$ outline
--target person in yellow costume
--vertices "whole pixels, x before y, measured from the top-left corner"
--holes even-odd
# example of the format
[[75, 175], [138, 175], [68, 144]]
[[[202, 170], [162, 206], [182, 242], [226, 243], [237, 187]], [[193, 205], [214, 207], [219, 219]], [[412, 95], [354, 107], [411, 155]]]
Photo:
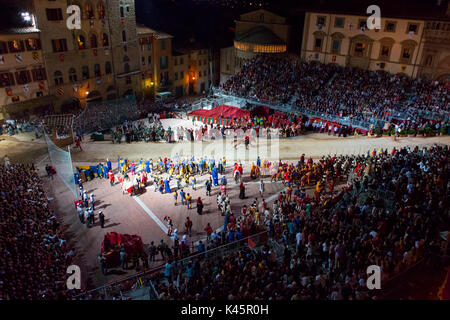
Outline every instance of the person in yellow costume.
[[252, 162], [251, 167], [250, 174], [252, 179], [256, 178], [256, 167], [255, 163]]
[[176, 190], [173, 192], [174, 201], [174, 205], [177, 206], [177, 202], [178, 194]]

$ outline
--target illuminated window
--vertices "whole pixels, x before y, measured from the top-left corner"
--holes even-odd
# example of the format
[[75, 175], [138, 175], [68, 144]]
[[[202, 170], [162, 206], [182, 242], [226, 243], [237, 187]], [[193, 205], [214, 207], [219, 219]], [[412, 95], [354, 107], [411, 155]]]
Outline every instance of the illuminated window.
[[39, 50], [41, 49], [40, 40], [38, 39], [31, 39], [33, 38], [25, 40], [25, 42], [27, 50]]
[[105, 16], [105, 11], [102, 3], [98, 3], [97, 8], [98, 15], [99, 19], [103, 19]]
[[361, 42], [359, 42], [355, 44], [354, 54], [357, 56], [363, 56], [365, 52], [366, 44]]
[[81, 49], [86, 49], [86, 44], [85, 39], [83, 35], [79, 35], [77, 38], [78, 49], [83, 50]]
[[54, 39], [53, 41], [52, 39], [53, 52], [62, 52], [67, 51], [67, 44], [66, 39]]
[[86, 17], [89, 19], [95, 18], [94, 17], [94, 11], [92, 5], [93, 4], [87, 3], [85, 6]]
[[14, 41], [9, 41], [8, 44], [9, 48], [9, 52], [19, 52], [24, 51], [24, 45], [23, 41], [13, 40]]

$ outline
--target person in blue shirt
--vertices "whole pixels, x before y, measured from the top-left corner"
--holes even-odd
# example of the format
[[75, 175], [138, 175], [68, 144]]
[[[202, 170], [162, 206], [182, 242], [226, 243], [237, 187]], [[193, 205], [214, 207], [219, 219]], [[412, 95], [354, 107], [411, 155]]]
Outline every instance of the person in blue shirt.
[[110, 169], [112, 172], [112, 164], [110, 160], [108, 158], [106, 163], [108, 170], [105, 172], [109, 172]]
[[145, 171], [148, 173], [150, 173], [150, 161], [148, 160], [146, 161], [145, 162]]
[[221, 180], [221, 184], [226, 185], [227, 185], [227, 180], [225, 176], [222, 176]]
[[213, 184], [215, 186], [219, 185], [218, 180], [218, 175], [217, 168], [213, 168], [212, 172]]
[[167, 261], [165, 265], [165, 268], [164, 275], [169, 282], [169, 283], [172, 282], [172, 271], [171, 273], [172, 266], [170, 262], [171, 261]]
[[205, 251], [205, 246], [201, 240], [200, 240], [197, 247], [198, 252], [201, 253]]
[[[109, 169], [107, 165], [103, 165], [103, 173], [104, 171], [103, 177], [106, 179], [108, 179], [108, 175]], [[112, 173], [112, 170], [111, 171]]]
[[190, 260], [186, 268], [186, 273], [188, 278], [193, 278], [194, 273], [193, 270], [192, 262]]
[[166, 179], [164, 181], [165, 189], [165, 193], [171, 193], [171, 191], [169, 181], [170, 180]]
[[229, 212], [226, 212], [224, 219], [224, 231], [227, 231], [227, 227], [229, 220], [229, 219], [231, 215]]
[[256, 163], [258, 167], [261, 167], [261, 160], [259, 156], [258, 155]]
[[234, 240], [234, 233], [233, 231], [229, 231], [228, 234], [227, 238], [228, 242], [233, 242]]
[[239, 227], [236, 232], [236, 236], [235, 234], [236, 240], [241, 240], [243, 237], [243, 235]]

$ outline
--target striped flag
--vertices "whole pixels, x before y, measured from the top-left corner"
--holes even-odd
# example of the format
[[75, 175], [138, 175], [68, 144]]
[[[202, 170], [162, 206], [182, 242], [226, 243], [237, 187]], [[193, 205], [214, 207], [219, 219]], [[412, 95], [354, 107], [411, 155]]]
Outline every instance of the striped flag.
[[18, 62], [22, 62], [23, 60], [22, 56], [20, 55], [22, 54], [15, 54], [16, 61]]
[[38, 60], [39, 59], [39, 55], [38, 52], [32, 52], [32, 56], [34, 60]]
[[64, 92], [63, 88], [58, 88], [57, 91], [59, 95], [63, 95], [64, 93]]

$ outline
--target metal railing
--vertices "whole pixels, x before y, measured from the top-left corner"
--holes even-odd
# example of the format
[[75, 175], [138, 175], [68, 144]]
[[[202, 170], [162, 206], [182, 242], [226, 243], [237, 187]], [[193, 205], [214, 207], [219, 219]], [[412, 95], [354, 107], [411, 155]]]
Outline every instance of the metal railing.
[[[268, 241], [268, 230], [263, 231], [245, 238], [218, 246], [200, 253], [196, 253], [182, 259], [178, 260], [178, 263], [184, 266], [187, 262], [197, 260], [195, 259], [206, 260], [213, 260], [224, 256], [248, 246], [250, 240], [257, 247], [262, 245]], [[74, 296], [75, 299], [81, 299], [89, 295], [97, 293], [98, 294], [102, 293], [106, 300], [113, 290], [119, 290], [121, 295], [127, 294], [123, 292], [136, 290], [137, 288], [132, 287], [137, 283], [144, 282], [148, 276], [150, 277], [163, 271], [165, 266], [160, 264], [160, 266], [153, 268], [116, 280], [107, 283], [97, 288], [86, 291]]]

